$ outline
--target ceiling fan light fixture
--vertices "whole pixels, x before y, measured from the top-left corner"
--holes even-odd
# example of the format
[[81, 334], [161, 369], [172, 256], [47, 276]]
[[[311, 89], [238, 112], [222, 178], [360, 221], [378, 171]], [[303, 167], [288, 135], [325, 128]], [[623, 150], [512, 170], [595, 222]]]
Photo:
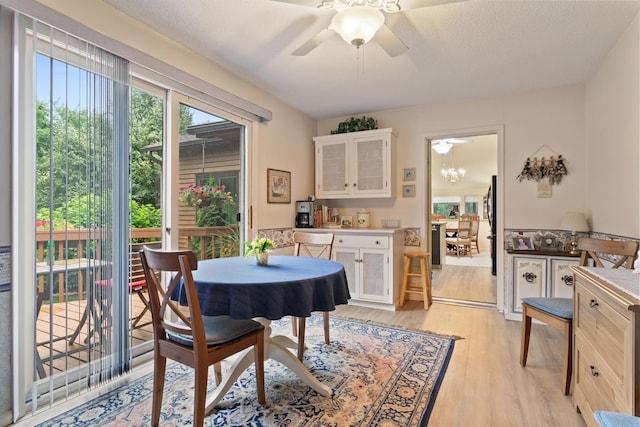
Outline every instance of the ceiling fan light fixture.
[[449, 143], [444, 140], [439, 140], [439, 142], [438, 143], [434, 143], [433, 142], [432, 147], [438, 154], [442, 155], [446, 154], [450, 151], [453, 146], [453, 145]]
[[358, 47], [366, 43], [372, 39], [376, 33], [384, 24], [385, 19], [383, 14], [380, 10], [367, 6], [354, 6], [340, 11], [333, 17], [329, 28], [335, 31], [348, 43]]

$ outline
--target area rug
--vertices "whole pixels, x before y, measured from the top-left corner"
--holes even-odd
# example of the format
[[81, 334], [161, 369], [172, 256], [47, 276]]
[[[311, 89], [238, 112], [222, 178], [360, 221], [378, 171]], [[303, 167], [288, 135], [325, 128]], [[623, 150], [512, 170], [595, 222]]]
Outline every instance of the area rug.
[[[253, 365], [239, 378], [224, 398], [206, 418], [205, 426], [286, 426], [290, 427], [333, 426], [426, 426], [454, 347], [455, 338], [331, 317], [331, 345], [324, 344], [322, 322], [322, 317], [313, 315], [307, 322], [306, 342], [309, 348], [305, 351], [304, 363], [319, 380], [334, 390], [333, 398], [320, 396], [279, 363], [271, 360], [265, 362], [266, 405], [259, 405], [257, 401]], [[42, 426], [150, 426], [152, 375], [148, 374], [130, 383], [46, 422]], [[191, 425], [193, 405], [193, 370], [177, 363], [168, 363], [160, 426]], [[290, 334], [291, 325], [287, 318], [272, 324], [273, 329], [283, 334]], [[208, 389], [215, 389], [215, 382], [211, 378]], [[225, 362], [223, 369], [229, 369], [230, 363]]]

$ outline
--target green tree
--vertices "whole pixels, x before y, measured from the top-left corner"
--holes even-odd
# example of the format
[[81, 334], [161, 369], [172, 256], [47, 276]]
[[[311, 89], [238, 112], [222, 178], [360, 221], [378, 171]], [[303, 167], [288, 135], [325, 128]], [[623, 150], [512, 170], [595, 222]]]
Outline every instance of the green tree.
[[163, 138], [163, 119], [164, 115], [162, 99], [158, 97], [136, 89], [131, 89], [130, 126], [131, 162], [131, 191], [133, 199], [138, 203], [143, 205], [148, 204], [158, 207], [160, 206], [161, 170], [161, 165], [151, 160], [146, 153], [142, 151], [144, 147], [155, 144], [162, 146]]
[[36, 145], [37, 158], [36, 163], [36, 197], [37, 209], [50, 206], [54, 209], [64, 205], [67, 200], [80, 196], [94, 193], [98, 194], [100, 190], [100, 177], [104, 176], [106, 168], [110, 166], [94, 160], [99, 157], [93, 154], [94, 148], [90, 142], [92, 136], [86, 132], [88, 120], [93, 120], [93, 128], [99, 128], [101, 133], [111, 133], [111, 126], [109, 118], [100, 114], [94, 114], [90, 117], [86, 110], [70, 110], [55, 102], [50, 110], [46, 102], [38, 102], [36, 109], [37, 116]]
[[[55, 101], [51, 107], [47, 102], [39, 101], [36, 106], [36, 194], [37, 220], [48, 227], [53, 223], [55, 228], [76, 227], [91, 227], [96, 224], [89, 224], [90, 213], [109, 202], [110, 193], [104, 194], [98, 184], [109, 166], [93, 160], [100, 157], [92, 153], [91, 137], [86, 131], [89, 119], [93, 121], [93, 127], [99, 127], [101, 132], [111, 132], [111, 123], [108, 117], [100, 114], [91, 115], [85, 110], [69, 110]], [[131, 226], [135, 228], [148, 227], [161, 227], [160, 199], [162, 166], [148, 157], [142, 148], [154, 144], [162, 146], [164, 116], [162, 99], [158, 97], [133, 88], [131, 92], [130, 128]], [[182, 133], [192, 122], [192, 115], [187, 107], [180, 106], [180, 127]]]
[[[142, 150], [146, 146], [157, 145], [161, 150], [163, 141], [164, 105], [162, 99], [155, 95], [133, 88], [131, 92], [130, 132], [131, 146], [131, 186], [132, 198], [141, 205], [150, 204], [156, 207], [160, 207], [161, 176], [162, 172], [162, 165], [150, 159], [148, 153]], [[180, 134], [186, 134], [186, 128], [192, 124], [192, 114], [187, 106], [181, 105], [179, 119]]]

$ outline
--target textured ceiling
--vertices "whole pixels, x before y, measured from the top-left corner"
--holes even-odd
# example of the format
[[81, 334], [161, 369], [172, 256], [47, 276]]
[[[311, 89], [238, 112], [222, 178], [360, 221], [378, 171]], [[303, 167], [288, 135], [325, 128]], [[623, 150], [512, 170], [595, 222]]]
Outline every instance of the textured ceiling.
[[[408, 10], [386, 16], [386, 24], [410, 49], [393, 59], [374, 42], [370, 42], [358, 51], [335, 34], [304, 57], [291, 56], [293, 51], [328, 25], [334, 11], [268, 0], [103, 0], [109, 4], [270, 92], [285, 102], [317, 119], [370, 112], [414, 105], [434, 104], [460, 99], [570, 84], [587, 80], [614, 43], [638, 13], [640, 1], [592, 1], [588, 0], [498, 1], [472, 0]], [[412, 1], [406, 0], [403, 7], [408, 7]]]

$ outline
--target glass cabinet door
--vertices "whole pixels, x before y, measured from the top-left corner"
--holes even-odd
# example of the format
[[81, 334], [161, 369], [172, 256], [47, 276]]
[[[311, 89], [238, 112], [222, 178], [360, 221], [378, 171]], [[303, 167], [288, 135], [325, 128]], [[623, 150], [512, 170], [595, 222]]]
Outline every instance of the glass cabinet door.
[[387, 159], [387, 138], [383, 136], [371, 136], [373, 137], [354, 138], [353, 142], [355, 163], [354, 180], [355, 180], [354, 193], [366, 194], [369, 193], [378, 193], [386, 191], [388, 184], [386, 169]]
[[348, 169], [347, 163], [348, 159], [348, 145], [346, 140], [338, 142], [329, 142], [318, 144], [316, 171], [317, 193], [318, 197], [336, 195], [349, 194]]
[[362, 296], [370, 300], [375, 300], [386, 301], [389, 297], [389, 284], [387, 279], [388, 275], [388, 251], [384, 250], [368, 249], [362, 249], [360, 253], [360, 266], [362, 274]]

